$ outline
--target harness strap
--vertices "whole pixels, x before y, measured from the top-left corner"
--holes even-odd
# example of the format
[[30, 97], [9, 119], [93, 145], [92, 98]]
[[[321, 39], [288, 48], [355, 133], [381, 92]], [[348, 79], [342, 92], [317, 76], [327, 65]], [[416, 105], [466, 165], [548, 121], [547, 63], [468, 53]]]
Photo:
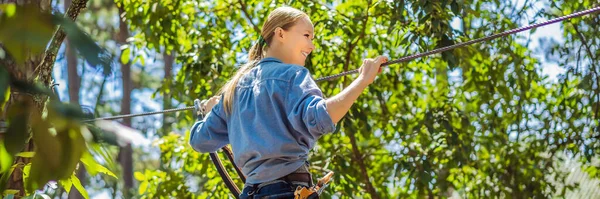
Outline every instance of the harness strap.
[[239, 189], [228, 174], [224, 166], [220, 160], [216, 152], [214, 152], [209, 154], [212, 161], [215, 166], [216, 167], [219, 174], [222, 178], [228, 188], [234, 196], [235, 198], [239, 198], [239, 196], [241, 193]]

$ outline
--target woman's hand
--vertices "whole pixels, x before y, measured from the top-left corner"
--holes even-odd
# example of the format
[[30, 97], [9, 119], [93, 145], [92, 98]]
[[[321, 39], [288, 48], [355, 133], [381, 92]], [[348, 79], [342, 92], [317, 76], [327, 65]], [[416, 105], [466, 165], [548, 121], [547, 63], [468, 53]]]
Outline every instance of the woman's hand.
[[370, 85], [374, 80], [377, 75], [377, 74], [381, 72], [380, 68], [382, 64], [388, 61], [388, 58], [384, 56], [379, 56], [374, 59], [367, 59], [363, 60], [363, 65], [360, 67], [359, 72], [359, 79], [363, 84]]
[[220, 99], [220, 96], [213, 96], [204, 102], [202, 106], [204, 107], [205, 115], [210, 112], [215, 105], [219, 103]]

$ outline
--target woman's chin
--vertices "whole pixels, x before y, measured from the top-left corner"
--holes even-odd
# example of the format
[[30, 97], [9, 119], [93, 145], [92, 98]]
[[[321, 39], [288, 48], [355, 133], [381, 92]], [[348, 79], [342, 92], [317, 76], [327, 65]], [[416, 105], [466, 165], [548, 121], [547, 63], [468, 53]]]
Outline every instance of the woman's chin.
[[293, 63], [293, 64], [301, 66], [305, 66], [305, 63], [306, 59], [302, 59], [300, 60]]

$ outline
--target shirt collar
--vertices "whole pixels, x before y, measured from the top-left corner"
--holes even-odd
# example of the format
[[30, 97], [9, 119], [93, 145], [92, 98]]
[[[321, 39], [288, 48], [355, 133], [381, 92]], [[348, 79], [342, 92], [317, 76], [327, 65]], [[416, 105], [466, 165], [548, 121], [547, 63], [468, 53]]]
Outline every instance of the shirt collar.
[[267, 62], [270, 62], [283, 63], [280, 59], [273, 57], [266, 57], [259, 61], [257, 65], [260, 64]]

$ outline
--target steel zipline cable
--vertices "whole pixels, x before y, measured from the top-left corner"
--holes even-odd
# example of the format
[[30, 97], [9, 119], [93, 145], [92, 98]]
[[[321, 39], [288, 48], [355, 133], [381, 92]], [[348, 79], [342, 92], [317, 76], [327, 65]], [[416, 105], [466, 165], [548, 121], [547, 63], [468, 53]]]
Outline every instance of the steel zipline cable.
[[[465, 46], [495, 39], [501, 37], [521, 32], [535, 28], [548, 25], [566, 20], [600, 11], [600, 7], [596, 7], [590, 9], [542, 22], [514, 29], [484, 37], [448, 46], [417, 54], [404, 57], [384, 63], [382, 67], [398, 63], [405, 62], [419, 58]], [[189, 110], [194, 110], [194, 105], [189, 107], [179, 108], [136, 114], [121, 115], [115, 116], [83, 120], [83, 122], [92, 122], [100, 120], [113, 120], [125, 118], [168, 113]], [[347, 71], [337, 74], [316, 79], [315, 82], [327, 81], [347, 75], [358, 73], [360, 69], [355, 69], [353, 70]]]

